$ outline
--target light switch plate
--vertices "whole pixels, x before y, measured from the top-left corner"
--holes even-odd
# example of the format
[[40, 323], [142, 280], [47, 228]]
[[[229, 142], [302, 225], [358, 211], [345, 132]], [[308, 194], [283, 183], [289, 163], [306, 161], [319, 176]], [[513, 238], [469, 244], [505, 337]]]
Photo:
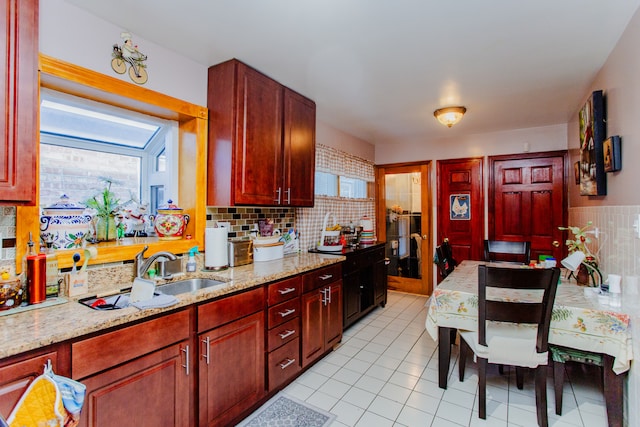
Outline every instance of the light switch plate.
[[640, 214], [638, 214], [635, 219], [633, 223], [633, 227], [634, 233], [635, 238], [640, 239]]

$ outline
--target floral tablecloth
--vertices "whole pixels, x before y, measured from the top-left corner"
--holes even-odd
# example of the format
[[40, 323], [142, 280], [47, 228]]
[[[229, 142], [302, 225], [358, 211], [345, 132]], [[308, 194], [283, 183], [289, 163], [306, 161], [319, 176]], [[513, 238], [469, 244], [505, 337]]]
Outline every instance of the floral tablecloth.
[[[633, 355], [630, 326], [630, 317], [625, 311], [625, 307], [615, 308], [599, 303], [597, 293], [590, 296], [585, 295], [585, 288], [569, 282], [563, 273], [563, 279], [557, 290], [550, 327], [549, 342], [566, 347], [611, 355], [615, 358], [613, 369], [616, 375], [629, 370]], [[435, 341], [438, 336], [438, 326], [450, 327], [465, 330], [477, 331], [477, 289], [478, 261], [464, 261], [437, 287], [427, 303], [426, 329]]]

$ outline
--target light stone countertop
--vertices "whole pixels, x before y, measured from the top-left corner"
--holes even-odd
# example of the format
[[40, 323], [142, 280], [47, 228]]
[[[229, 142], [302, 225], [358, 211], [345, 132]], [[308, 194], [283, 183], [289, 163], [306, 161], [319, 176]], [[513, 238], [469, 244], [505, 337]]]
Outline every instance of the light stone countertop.
[[218, 286], [178, 295], [178, 304], [165, 308], [140, 310], [134, 307], [112, 310], [95, 310], [81, 304], [75, 299], [68, 298], [68, 302], [62, 304], [6, 315], [0, 317], [0, 360], [20, 353], [39, 348], [135, 321], [164, 312], [191, 305], [295, 275], [343, 261], [346, 257], [333, 255], [302, 253], [298, 255], [289, 255], [277, 260], [260, 262], [216, 272], [199, 271], [181, 276], [175, 280], [201, 277], [210, 278], [226, 282], [224, 286]]

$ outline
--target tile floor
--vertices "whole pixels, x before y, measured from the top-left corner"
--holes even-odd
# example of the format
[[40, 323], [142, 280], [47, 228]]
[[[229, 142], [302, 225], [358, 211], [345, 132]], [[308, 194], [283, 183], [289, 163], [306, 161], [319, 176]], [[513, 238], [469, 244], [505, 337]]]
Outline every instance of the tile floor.
[[[446, 391], [437, 386], [437, 345], [424, 330], [426, 297], [390, 291], [386, 307], [377, 309], [347, 330], [339, 347], [290, 384], [284, 392], [337, 415], [332, 427], [353, 426], [375, 427], [380, 426], [537, 426], [532, 374], [526, 375], [524, 391], [515, 387], [515, 374], [508, 370], [501, 377], [496, 370], [488, 374], [487, 421], [479, 419], [477, 409], [477, 374], [474, 363], [468, 363], [464, 382], [458, 382], [457, 363], [457, 346], [453, 346], [449, 385]], [[548, 378], [548, 402], [549, 424], [555, 426], [607, 426], [606, 415], [598, 372], [577, 365], [568, 369], [564, 387], [563, 416], [555, 415], [552, 377]]]

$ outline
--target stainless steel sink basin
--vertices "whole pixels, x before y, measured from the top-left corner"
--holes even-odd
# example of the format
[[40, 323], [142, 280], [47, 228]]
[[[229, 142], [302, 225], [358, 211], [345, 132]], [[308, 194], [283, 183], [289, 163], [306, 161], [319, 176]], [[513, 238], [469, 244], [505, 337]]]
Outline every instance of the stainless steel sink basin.
[[225, 285], [226, 283], [218, 280], [203, 278], [195, 278], [191, 279], [181, 280], [158, 286], [157, 286], [156, 290], [165, 294], [172, 295], [177, 295], [202, 289]]

